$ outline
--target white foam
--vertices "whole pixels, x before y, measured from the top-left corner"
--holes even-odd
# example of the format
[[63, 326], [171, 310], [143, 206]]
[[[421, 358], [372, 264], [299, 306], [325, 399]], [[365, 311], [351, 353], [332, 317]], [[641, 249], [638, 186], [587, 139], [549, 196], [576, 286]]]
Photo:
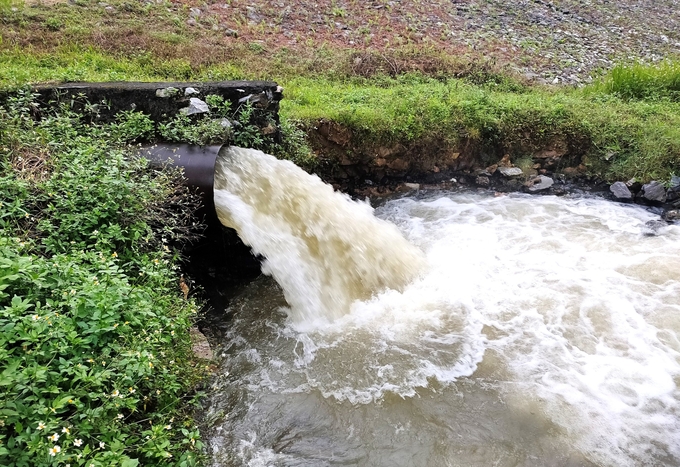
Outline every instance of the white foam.
[[244, 242], [266, 258], [262, 266], [263, 272], [272, 275], [282, 287], [291, 309], [289, 316], [293, 323], [302, 324], [318, 321], [330, 321], [345, 314], [353, 301], [368, 298], [374, 293], [387, 288], [401, 288], [421, 270], [423, 262], [421, 253], [408, 243], [394, 226], [374, 217], [372, 209], [368, 203], [355, 202], [345, 195], [336, 192], [317, 177], [308, 174], [289, 161], [282, 161], [261, 152], [232, 146], [221, 150], [216, 163], [214, 198], [218, 216], [225, 225], [236, 228]]
[[[216, 203], [228, 206], [227, 222], [237, 226], [244, 239], [267, 258], [266, 269], [280, 282], [290, 306], [288, 325], [274, 325], [279, 353], [264, 356], [258, 373], [245, 377], [252, 387], [285, 393], [318, 391], [326, 397], [358, 404], [378, 403], [389, 392], [408, 398], [434, 380], [446, 385], [467, 378], [481, 378], [506, 392], [508, 404], [537, 406], [569, 436], [569, 442], [594, 463], [609, 466], [670, 465], [680, 464], [680, 260], [680, 227], [662, 228], [657, 236], [646, 236], [645, 224], [656, 216], [638, 208], [593, 199], [511, 196], [497, 198], [457, 194], [419, 200], [405, 198], [388, 202], [376, 212], [396, 226], [409, 241], [425, 253], [425, 271], [409, 283], [421, 261], [390, 226], [388, 236], [369, 243], [386, 224], [372, 222], [371, 208], [342, 199], [343, 208], [329, 209], [327, 201], [338, 197], [320, 183], [258, 165], [265, 189], [243, 181], [242, 174], [221, 182], [238, 186], [238, 193], [216, 190]], [[330, 266], [334, 274], [355, 274], [352, 284], [368, 273], [371, 264], [397, 264], [399, 286], [386, 289], [386, 276], [369, 280], [371, 286], [339, 297], [337, 291], [317, 293], [325, 287], [346, 283], [346, 277], [324, 276], [321, 268]], [[323, 254], [315, 256], [308, 240], [301, 240], [298, 232], [308, 232], [316, 239], [332, 238]], [[301, 216], [292, 222], [280, 203], [299, 203], [310, 198], [313, 206], [293, 209]], [[231, 156], [224, 170], [236, 172], [249, 165]], [[311, 185], [303, 190], [289, 185], [290, 179]], [[270, 185], [285, 186], [285, 195], [274, 194]], [[397, 245], [387, 253], [367, 252]], [[252, 207], [254, 203], [269, 203], [266, 209]], [[354, 216], [366, 225], [355, 229]], [[329, 257], [337, 253], [342, 262], [332, 262]], [[334, 221], [320, 220], [328, 213]]]

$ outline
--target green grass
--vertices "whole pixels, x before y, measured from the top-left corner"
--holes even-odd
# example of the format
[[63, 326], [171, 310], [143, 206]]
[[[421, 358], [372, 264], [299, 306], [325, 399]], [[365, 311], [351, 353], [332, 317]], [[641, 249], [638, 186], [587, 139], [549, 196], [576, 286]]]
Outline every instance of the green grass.
[[[354, 147], [387, 144], [411, 144], [418, 141], [434, 141], [454, 147], [464, 141], [473, 141], [490, 150], [500, 147], [516, 158], [526, 156], [557, 140], [567, 141], [583, 158], [589, 174], [609, 180], [636, 178], [645, 182], [653, 178], [663, 180], [680, 171], [679, 152], [680, 107], [673, 97], [673, 77], [678, 65], [664, 64], [657, 69], [648, 67], [618, 67], [595, 84], [584, 89], [547, 90], [539, 87], [528, 88], [493, 74], [473, 73], [464, 78], [433, 78], [417, 74], [405, 74], [393, 78], [382, 75], [369, 78], [342, 75], [337, 68], [324, 76], [280, 67], [280, 75], [258, 69], [255, 73], [232, 62], [195, 66], [181, 59], [166, 60], [147, 53], [139, 53], [128, 56], [114, 56], [92, 47], [64, 46], [50, 54], [28, 53], [15, 49], [0, 51], [0, 87], [13, 87], [26, 82], [139, 80], [143, 81], [249, 79], [265, 77], [278, 80], [285, 88], [281, 111], [282, 118], [309, 129], [322, 119], [334, 121], [352, 130]], [[639, 77], [632, 81], [621, 78], [629, 72]], [[286, 60], [279, 51], [274, 62], [280, 64]], [[319, 52], [320, 57], [333, 53], [327, 50]]]
[[310, 124], [322, 119], [335, 121], [354, 131], [359, 145], [408, 144], [418, 140], [434, 139], [447, 142], [454, 147], [462, 141], [476, 140], [489, 147], [499, 144], [515, 159], [538, 150], [557, 139], [572, 144], [572, 150], [581, 152], [591, 174], [610, 180], [636, 178], [644, 181], [654, 178], [665, 180], [680, 170], [680, 104], [666, 101], [628, 101], [606, 94], [575, 90], [551, 91], [538, 89], [519, 93], [496, 91], [493, 87], [472, 85], [463, 80], [449, 80], [445, 81], [414, 77], [374, 82], [339, 83], [303, 77], [287, 82], [286, 100], [282, 101], [282, 114]]
[[680, 61], [666, 61], [656, 65], [652, 65], [636, 63], [632, 64], [620, 64], [615, 67], [592, 87], [593, 91], [613, 94], [625, 99], [659, 100], [666, 99], [673, 101], [680, 101]]

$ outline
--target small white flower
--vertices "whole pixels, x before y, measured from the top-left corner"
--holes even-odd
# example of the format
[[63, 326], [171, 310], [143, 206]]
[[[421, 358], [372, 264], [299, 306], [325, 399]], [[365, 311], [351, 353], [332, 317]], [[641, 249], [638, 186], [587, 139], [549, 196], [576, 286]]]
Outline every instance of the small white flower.
[[32, 318], [35, 322], [36, 321], [40, 319], [39, 315], [35, 314], [37, 315], [33, 315]]
[[117, 389], [113, 391], [112, 396], [113, 397], [117, 397], [119, 396], [119, 392]]
[[105, 447], [105, 443], [104, 442], [100, 442], [99, 445], [99, 447], [103, 449]]
[[65, 427], [62, 428], [62, 433], [69, 434], [70, 432], [69, 428]]
[[44, 422], [39, 422], [37, 429], [40, 430], [42, 430], [46, 428], [46, 426]]
[[73, 444], [75, 445], [73, 446], [80, 447], [83, 443], [82, 439], [75, 439]]
[[57, 454], [61, 451], [61, 449], [59, 445], [54, 445], [49, 451], [50, 456], [54, 457]]
[[54, 434], [48, 437], [48, 439], [54, 442], [58, 441], [59, 437], [60, 436], [56, 433], [54, 433]]
[[170, 430], [172, 428], [171, 425], [167, 425], [164, 427], [166, 430]]
[[123, 414], [119, 414], [121, 413], [117, 414], [117, 418], [120, 419], [124, 418]]

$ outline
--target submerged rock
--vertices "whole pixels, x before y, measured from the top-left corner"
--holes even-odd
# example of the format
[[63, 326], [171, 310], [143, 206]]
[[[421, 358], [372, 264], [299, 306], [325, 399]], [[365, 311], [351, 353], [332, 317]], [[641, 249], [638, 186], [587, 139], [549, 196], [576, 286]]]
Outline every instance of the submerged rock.
[[633, 197], [631, 192], [626, 183], [619, 181], [611, 185], [609, 189], [615, 198], [619, 200], [632, 200]]
[[647, 236], [655, 236], [659, 234], [661, 229], [668, 226], [668, 223], [662, 220], [650, 220], [644, 224], [642, 231], [643, 234]]

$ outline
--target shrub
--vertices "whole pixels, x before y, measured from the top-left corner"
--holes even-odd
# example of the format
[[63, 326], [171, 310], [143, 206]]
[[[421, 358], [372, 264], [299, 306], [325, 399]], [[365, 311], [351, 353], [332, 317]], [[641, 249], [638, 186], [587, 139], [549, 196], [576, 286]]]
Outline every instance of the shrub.
[[[65, 109], [34, 122], [30, 114], [37, 109], [29, 92], [17, 92], [0, 111], [0, 342], [0, 465], [11, 467], [65, 465], [80, 466], [195, 465], [201, 461], [201, 440], [190, 414], [190, 403], [199, 396], [192, 393], [199, 376], [191, 355], [189, 328], [198, 305], [180, 294], [175, 266], [178, 254], [170, 248], [174, 241], [187, 241], [195, 235], [190, 214], [197, 201], [181, 186], [178, 173], [151, 170], [143, 160], [129, 156], [119, 142], [138, 135], [129, 128], [147, 128], [143, 119], [131, 114], [113, 125], [97, 126], [81, 122], [79, 117]], [[37, 158], [43, 163], [25, 165], [19, 159]]]

